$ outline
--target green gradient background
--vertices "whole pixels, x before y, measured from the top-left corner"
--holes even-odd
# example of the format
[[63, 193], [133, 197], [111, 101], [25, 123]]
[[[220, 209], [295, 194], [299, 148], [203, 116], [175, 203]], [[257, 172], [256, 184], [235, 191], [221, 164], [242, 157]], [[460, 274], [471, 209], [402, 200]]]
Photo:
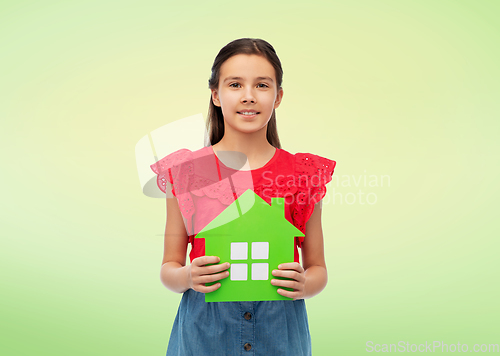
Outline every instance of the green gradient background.
[[[318, 1], [248, 2], [218, 1], [180, 4], [166, 1], [3, 1], [0, 6], [0, 125], [2, 165], [0, 355], [164, 355], [180, 296], [162, 287], [159, 277], [163, 248], [165, 201], [142, 196], [135, 164], [134, 146], [141, 137], [166, 123], [201, 112], [206, 117], [209, 99], [207, 82], [213, 60], [222, 46], [239, 37], [260, 37], [274, 45], [284, 67], [284, 99], [276, 114], [283, 147], [291, 152], [310, 152], [336, 160], [335, 181], [331, 183], [323, 212], [325, 243], [330, 283], [322, 293], [307, 302], [314, 355], [363, 355], [366, 341], [377, 343], [441, 341], [448, 343], [500, 343], [500, 275], [498, 210], [499, 186], [498, 156], [500, 79], [500, 2], [494, 1]], [[390, 185], [372, 187], [363, 181], [371, 176], [390, 176]], [[353, 197], [360, 191], [377, 198], [374, 205]], [[356, 187], [353, 178], [363, 180]]]

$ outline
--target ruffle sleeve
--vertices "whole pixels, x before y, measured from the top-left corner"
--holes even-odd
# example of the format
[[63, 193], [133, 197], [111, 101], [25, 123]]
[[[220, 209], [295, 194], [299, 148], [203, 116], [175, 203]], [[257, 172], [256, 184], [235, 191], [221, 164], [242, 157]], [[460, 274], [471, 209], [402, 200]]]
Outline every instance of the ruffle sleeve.
[[181, 212], [185, 218], [189, 219], [193, 215], [194, 209], [193, 201], [191, 196], [189, 187], [194, 171], [192, 157], [192, 152], [188, 149], [181, 149], [164, 157], [150, 166], [152, 170], [157, 176], [157, 185], [162, 192], [166, 193], [166, 181], [170, 182], [172, 187], [172, 194], [177, 197]]
[[[292, 217], [294, 219], [295, 225], [298, 228], [305, 234], [305, 227], [314, 209], [314, 205], [320, 201], [326, 195], [326, 184], [330, 182], [336, 165], [336, 161], [312, 154], [308, 153], [297, 153], [295, 156], [295, 172], [297, 183], [297, 189], [296, 200], [293, 208]], [[302, 242], [304, 238], [302, 237], [298, 239]]]
[[191, 151], [187, 149], [181, 149], [164, 157], [155, 163], [149, 166], [156, 175], [157, 173], [157, 184], [159, 188], [162, 192], [166, 193], [166, 181], [170, 182], [172, 186], [172, 192], [175, 196], [174, 181], [172, 172], [172, 168], [174, 168], [174, 173], [178, 173], [180, 166], [188, 162]]

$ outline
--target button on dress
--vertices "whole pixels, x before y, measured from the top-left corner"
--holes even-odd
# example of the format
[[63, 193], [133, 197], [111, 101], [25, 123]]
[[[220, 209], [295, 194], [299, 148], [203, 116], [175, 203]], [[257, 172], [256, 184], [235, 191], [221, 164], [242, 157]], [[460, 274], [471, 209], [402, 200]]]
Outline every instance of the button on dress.
[[[196, 234], [246, 190], [251, 189], [270, 205], [272, 197], [285, 197], [285, 218], [305, 234], [305, 226], [317, 202], [323, 198], [326, 192], [325, 185], [331, 180], [336, 162], [323, 157], [307, 153], [292, 154], [282, 149], [277, 149], [271, 160], [262, 167], [252, 171], [239, 171], [226, 166], [218, 159], [211, 145], [196, 151], [183, 149], [170, 154], [150, 166], [156, 174], [158, 186], [164, 193], [167, 179], [172, 185], [172, 193], [177, 197], [191, 245], [190, 260], [204, 255], [204, 239], [195, 239]], [[205, 295], [189, 288], [182, 297], [172, 329], [166, 356], [204, 356], [225, 355], [300, 356], [311, 355], [311, 342], [305, 300], [290, 300], [243, 302], [205, 302]], [[299, 262], [298, 249], [305, 237], [296, 237], [294, 261]]]

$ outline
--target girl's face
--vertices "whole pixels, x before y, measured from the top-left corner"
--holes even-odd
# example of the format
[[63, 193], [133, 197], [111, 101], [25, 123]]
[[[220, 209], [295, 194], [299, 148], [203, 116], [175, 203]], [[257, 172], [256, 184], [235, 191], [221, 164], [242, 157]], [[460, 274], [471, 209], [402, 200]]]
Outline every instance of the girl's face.
[[[279, 107], [283, 94], [283, 89], [278, 90], [273, 66], [264, 57], [257, 55], [238, 54], [227, 59], [222, 65], [220, 69], [219, 85], [217, 90], [212, 90], [212, 99], [215, 105], [221, 107], [225, 124], [225, 131], [232, 130], [246, 133], [250, 133], [265, 129], [274, 109]], [[244, 113], [253, 113], [248, 116]]]

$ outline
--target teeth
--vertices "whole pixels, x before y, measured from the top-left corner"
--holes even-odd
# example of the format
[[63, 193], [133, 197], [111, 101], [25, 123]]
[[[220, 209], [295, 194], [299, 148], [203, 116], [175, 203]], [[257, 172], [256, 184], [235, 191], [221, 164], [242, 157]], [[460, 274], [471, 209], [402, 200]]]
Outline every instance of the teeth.
[[253, 115], [257, 113], [253, 112], [241, 112], [241, 114], [246, 115]]

